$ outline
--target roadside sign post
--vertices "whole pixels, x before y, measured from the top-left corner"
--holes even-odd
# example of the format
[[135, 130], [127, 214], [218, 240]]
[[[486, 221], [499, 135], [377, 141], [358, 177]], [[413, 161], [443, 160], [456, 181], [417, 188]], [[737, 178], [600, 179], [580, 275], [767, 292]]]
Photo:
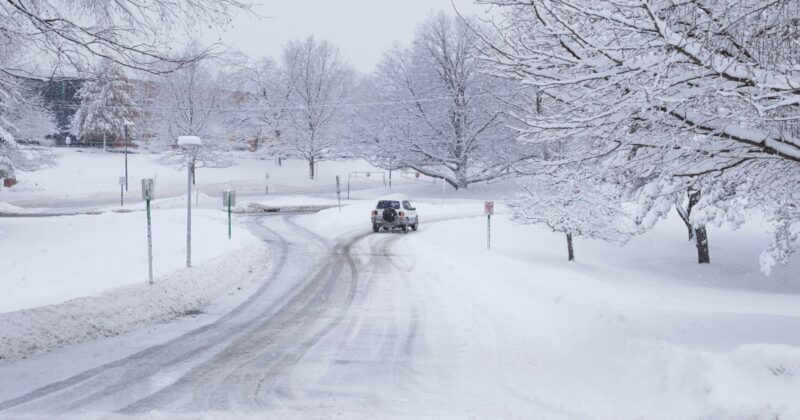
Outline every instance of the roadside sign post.
[[[148, 262], [149, 284], [154, 284], [153, 271], [152, 242], [151, 214], [150, 203], [154, 196], [154, 179], [142, 179], [142, 197], [146, 202], [147, 226], [148, 254]], [[120, 180], [122, 186], [122, 177]]]
[[120, 195], [120, 204], [122, 208], [124, 205], [124, 200], [123, 189], [127, 182], [126, 177], [119, 177]]
[[265, 188], [265, 195], [268, 195], [269, 191], [269, 181], [270, 175], [267, 171], [266, 175]]
[[493, 201], [485, 201], [484, 211], [487, 217], [487, 250], [490, 250], [491, 240], [491, 217], [494, 212], [494, 205]]
[[340, 179], [339, 175], [336, 175], [336, 191], [338, 202], [339, 211], [341, 211], [341, 194], [340, 183]]
[[227, 207], [228, 219], [228, 238], [231, 239], [232, 233], [231, 208], [233, 206], [235, 206], [235, 200], [236, 194], [234, 190], [227, 189], [223, 191], [223, 205]]

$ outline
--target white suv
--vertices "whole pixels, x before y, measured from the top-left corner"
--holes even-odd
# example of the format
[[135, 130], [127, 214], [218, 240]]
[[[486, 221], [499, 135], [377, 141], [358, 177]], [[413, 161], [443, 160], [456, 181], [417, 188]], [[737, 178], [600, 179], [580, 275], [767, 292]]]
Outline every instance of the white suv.
[[379, 200], [376, 207], [371, 212], [371, 220], [374, 233], [378, 232], [381, 228], [385, 230], [394, 229], [400, 229], [405, 233], [409, 227], [415, 231], [418, 229], [419, 220], [416, 210], [407, 199], [399, 198], [388, 198]]

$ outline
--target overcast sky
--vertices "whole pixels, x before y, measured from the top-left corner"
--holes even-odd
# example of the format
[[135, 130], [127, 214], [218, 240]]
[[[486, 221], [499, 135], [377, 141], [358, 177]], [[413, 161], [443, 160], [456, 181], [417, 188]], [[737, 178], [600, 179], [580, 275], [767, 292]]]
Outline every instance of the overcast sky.
[[487, 6], [474, 5], [471, 0], [402, 0], [257, 0], [260, 4], [255, 6], [254, 12], [266, 18], [260, 18], [240, 13], [234, 20], [231, 28], [224, 32], [210, 31], [202, 37], [208, 42], [221, 42], [254, 58], [266, 56], [278, 57], [282, 47], [287, 41], [312, 35], [329, 40], [339, 47], [343, 58], [361, 72], [372, 71], [384, 51], [396, 43], [406, 44], [410, 42], [418, 24], [434, 11], [441, 10], [453, 13], [453, 3], [463, 15], [482, 15]]

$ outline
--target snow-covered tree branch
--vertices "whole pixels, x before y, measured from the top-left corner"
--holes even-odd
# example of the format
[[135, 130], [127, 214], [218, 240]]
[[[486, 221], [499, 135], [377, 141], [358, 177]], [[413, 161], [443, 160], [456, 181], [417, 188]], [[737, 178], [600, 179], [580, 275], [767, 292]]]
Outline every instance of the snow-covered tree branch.
[[[563, 142], [570, 144], [563, 162], [593, 161], [639, 197], [643, 214], [664, 216], [666, 208], [675, 205], [675, 198], [692, 190], [701, 192], [689, 219], [693, 229], [704, 229], [705, 224], [729, 220], [737, 224], [741, 213], [751, 208], [774, 218], [776, 227], [796, 224], [791, 214], [779, 211], [788, 202], [797, 202], [800, 182], [800, 73], [798, 66], [797, 22], [800, 17], [800, 4], [790, 0], [743, 0], [675, 2], [663, 0], [636, 1], [520, 0], [480, 0], [500, 7], [503, 18], [495, 38], [483, 37], [482, 54], [498, 75], [537, 89], [541, 94], [543, 112], [521, 112], [522, 137], [533, 143]], [[783, 235], [781, 252], [771, 252], [783, 261], [795, 246], [789, 244], [792, 235]]]
[[73, 118], [71, 133], [83, 141], [91, 140], [95, 142], [101, 139], [104, 150], [108, 143], [116, 143], [118, 139], [129, 141], [130, 132], [137, 113], [137, 105], [133, 99], [135, 87], [121, 69], [111, 61], [104, 61], [95, 77], [86, 81], [76, 95], [82, 101]]

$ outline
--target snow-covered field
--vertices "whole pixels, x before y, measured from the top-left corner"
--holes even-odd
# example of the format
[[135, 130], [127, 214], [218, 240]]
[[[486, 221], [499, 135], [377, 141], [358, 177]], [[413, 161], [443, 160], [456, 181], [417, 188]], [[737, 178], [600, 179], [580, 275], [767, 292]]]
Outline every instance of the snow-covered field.
[[[440, 302], [449, 302], [438, 315], [448, 320], [449, 339], [438, 339], [434, 346], [451, 347], [455, 356], [454, 366], [471, 366], [470, 370], [462, 371], [463, 399], [496, 393], [497, 401], [533, 401], [557, 414], [581, 418], [793, 418], [800, 416], [800, 401], [796, 397], [800, 367], [800, 264], [795, 263], [770, 279], [762, 277], [755, 259], [759, 252], [748, 233], [717, 233], [716, 265], [702, 266], [693, 263], [691, 245], [679, 238], [680, 221], [673, 221], [672, 236], [667, 231], [653, 232], [622, 248], [584, 241], [577, 241], [578, 263], [566, 263], [564, 238], [539, 229], [513, 225], [502, 215], [494, 220], [494, 248], [487, 252], [482, 218], [440, 223], [407, 240], [408, 259], [413, 262], [413, 277], [433, 284], [429, 289], [441, 291]], [[453, 342], [482, 342], [457, 349]]]
[[[19, 183], [12, 188], [0, 188], [0, 201], [28, 207], [43, 204], [47, 206], [66, 205], [83, 202], [91, 204], [108, 203], [113, 205], [119, 202], [119, 177], [124, 175], [124, 154], [87, 149], [58, 149], [57, 166], [34, 172], [21, 171], [16, 175]], [[224, 168], [198, 168], [197, 173], [197, 184], [200, 191], [216, 198], [224, 188], [235, 188], [239, 194], [264, 194], [269, 183], [269, 194], [296, 194], [304, 190], [317, 194], [323, 192], [335, 194], [335, 177], [339, 174], [342, 184], [342, 191], [346, 193], [346, 183], [350, 172], [375, 171], [374, 167], [361, 160], [347, 161], [324, 161], [319, 163], [317, 180], [309, 180], [306, 161], [285, 159], [280, 167], [274, 159], [260, 160], [245, 151], [234, 155], [234, 165]], [[151, 178], [155, 180], [156, 198], [162, 198], [185, 194], [186, 188], [186, 170], [159, 163], [160, 154], [138, 153], [128, 155], [129, 189], [125, 194], [126, 203], [141, 202], [141, 178]], [[382, 179], [353, 176], [352, 183], [361, 187], [382, 185]]]
[[[0, 284], [4, 292], [0, 297], [0, 313], [62, 302], [79, 297], [96, 295], [110, 289], [148, 281], [148, 270], [146, 216], [144, 212], [65, 216], [46, 218], [7, 218], [0, 221], [3, 231], [0, 246], [0, 258], [3, 274]], [[193, 214], [193, 264], [200, 265], [214, 258], [259, 243], [258, 239], [245, 229], [235, 225], [230, 241], [227, 237], [227, 218], [224, 213], [201, 209]], [[186, 263], [185, 245], [186, 213], [180, 210], [153, 211], [153, 272], [157, 278], [181, 269]]]

